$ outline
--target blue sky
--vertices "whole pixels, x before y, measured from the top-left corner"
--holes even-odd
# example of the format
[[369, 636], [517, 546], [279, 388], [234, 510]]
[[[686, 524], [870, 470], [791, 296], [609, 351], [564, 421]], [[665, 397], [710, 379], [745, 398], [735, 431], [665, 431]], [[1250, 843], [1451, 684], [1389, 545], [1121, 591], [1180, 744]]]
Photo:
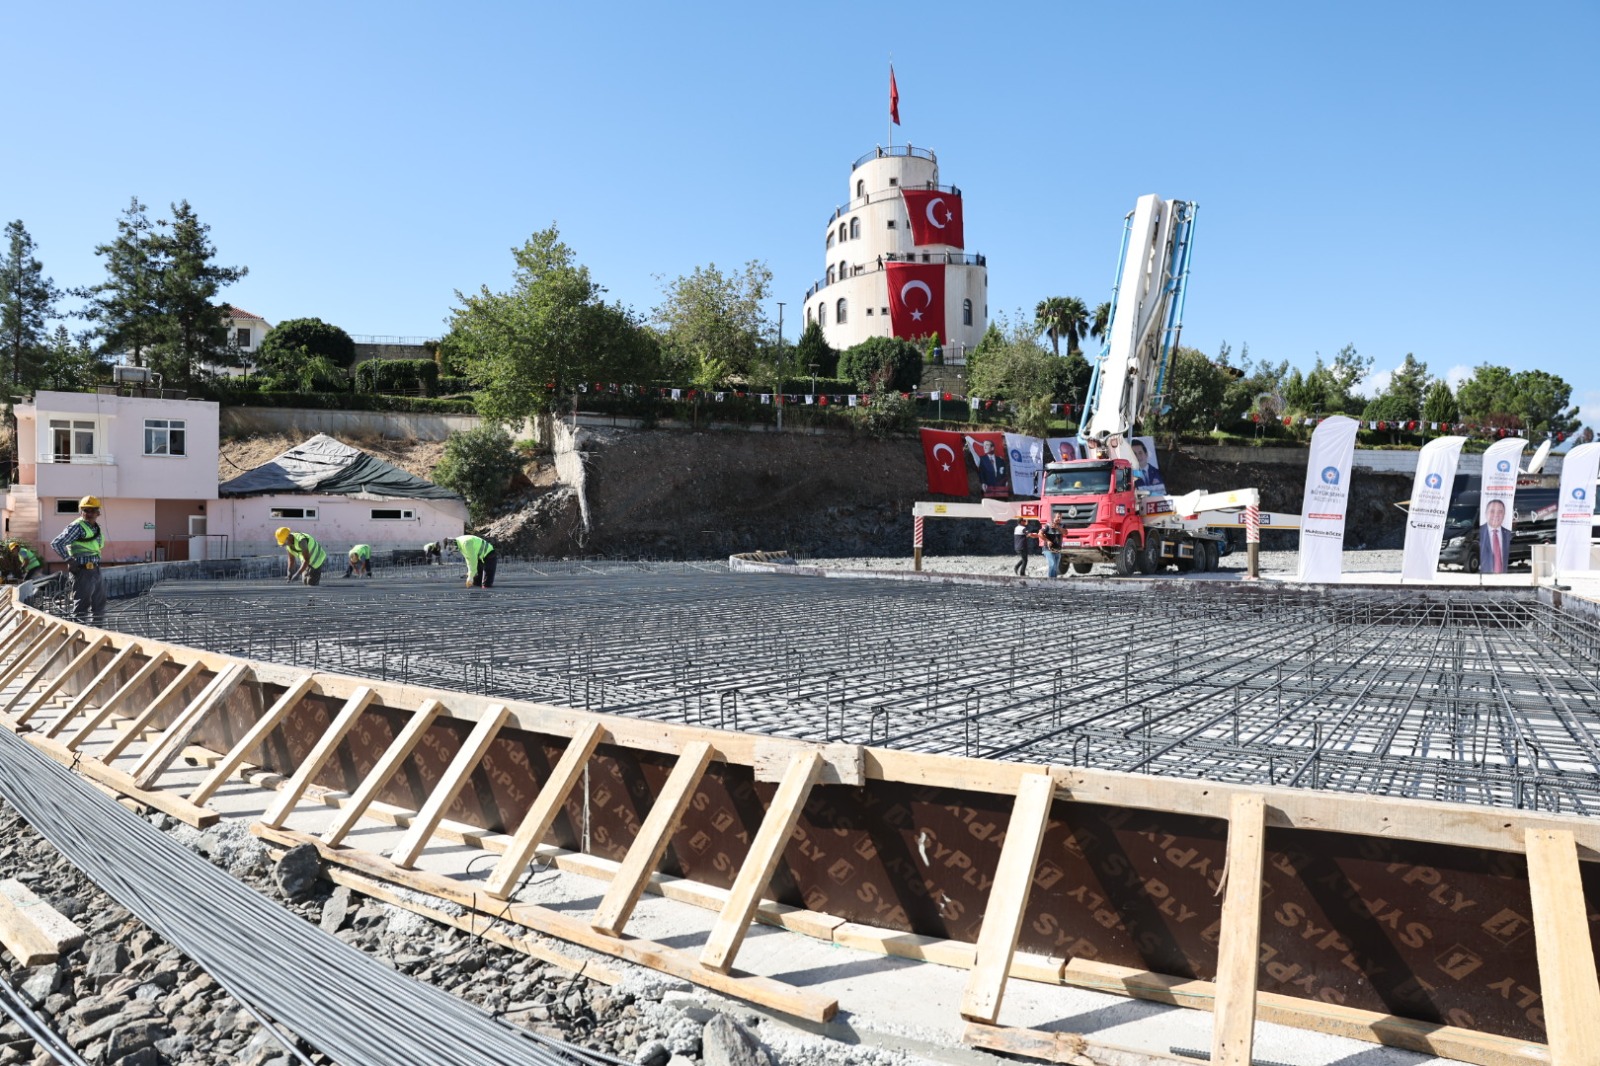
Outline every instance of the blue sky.
[[158, 212], [186, 197], [210, 226], [223, 262], [251, 268], [227, 299], [272, 320], [318, 315], [356, 334], [439, 336], [457, 291], [508, 285], [511, 247], [553, 221], [610, 295], [646, 313], [660, 301], [661, 282], [710, 262], [728, 270], [754, 258], [770, 265], [792, 340], [805, 288], [824, 272], [823, 228], [834, 205], [847, 199], [850, 162], [887, 139], [887, 61], [896, 63], [903, 121], [894, 139], [937, 150], [943, 179], [964, 189], [968, 248], [988, 256], [991, 318], [1063, 294], [1094, 304], [1109, 296], [1123, 215], [1147, 191], [1200, 204], [1183, 342], [1214, 355], [1221, 345], [1305, 367], [1351, 343], [1385, 373], [1410, 353], [1453, 379], [1484, 361], [1562, 374], [1590, 424], [1600, 423], [1600, 371], [1590, 326], [1600, 218], [1589, 203], [1600, 162], [1594, 107], [1600, 96], [1600, 3], [1358, 3], [1324, 4], [528, 4], [6, 4], [6, 68], [24, 106], [8, 108], [0, 215], [25, 221], [57, 283], [77, 286], [104, 276], [92, 247], [113, 237], [117, 215], [135, 194]]

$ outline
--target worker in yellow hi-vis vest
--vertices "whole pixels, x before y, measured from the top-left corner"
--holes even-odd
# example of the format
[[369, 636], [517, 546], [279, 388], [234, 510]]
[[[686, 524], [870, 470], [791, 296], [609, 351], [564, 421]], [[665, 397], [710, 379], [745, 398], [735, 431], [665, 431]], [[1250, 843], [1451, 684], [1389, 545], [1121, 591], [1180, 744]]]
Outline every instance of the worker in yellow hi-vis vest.
[[467, 568], [466, 587], [493, 588], [497, 559], [494, 545], [483, 538], [472, 535], [464, 535], [453, 539], [466, 562]]
[[308, 534], [297, 533], [286, 527], [280, 527], [275, 532], [275, 538], [278, 544], [285, 547], [288, 554], [288, 581], [292, 582], [299, 578], [305, 585], [319, 585], [322, 568], [327, 564], [327, 555], [318, 542]]
[[100, 524], [101, 500], [93, 495], [81, 498], [79, 506], [79, 517], [51, 542], [51, 547], [69, 566], [73, 603], [73, 619], [81, 623], [93, 622], [96, 626], [103, 624], [106, 610], [107, 595], [101, 579], [101, 554], [106, 540]]

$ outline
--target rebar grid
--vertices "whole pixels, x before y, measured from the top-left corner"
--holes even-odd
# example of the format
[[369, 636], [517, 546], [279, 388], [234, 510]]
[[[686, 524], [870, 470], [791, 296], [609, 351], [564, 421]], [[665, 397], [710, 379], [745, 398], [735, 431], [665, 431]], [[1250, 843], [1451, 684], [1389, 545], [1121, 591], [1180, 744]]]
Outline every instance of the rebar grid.
[[1600, 627], [1515, 589], [1493, 594], [1433, 590], [1245, 589], [1151, 582], [1033, 587], [925, 584], [737, 574], [718, 564], [506, 564], [494, 591], [463, 590], [457, 569], [419, 570], [304, 589], [257, 581], [166, 583], [113, 609], [113, 625], [128, 632], [247, 657], [401, 682], [740, 731], [1032, 762], [1584, 813], [1600, 807]]

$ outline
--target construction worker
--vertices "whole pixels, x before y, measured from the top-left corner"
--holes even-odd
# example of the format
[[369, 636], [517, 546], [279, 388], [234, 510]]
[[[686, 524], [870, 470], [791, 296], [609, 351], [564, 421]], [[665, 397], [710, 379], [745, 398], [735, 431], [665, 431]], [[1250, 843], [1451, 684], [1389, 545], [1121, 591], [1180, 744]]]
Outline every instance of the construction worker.
[[30, 579], [42, 571], [43, 561], [28, 546], [17, 540], [9, 540], [4, 546], [4, 554], [0, 556], [0, 571], [6, 577], [22, 581]]
[[371, 549], [369, 545], [363, 544], [354, 545], [349, 551], [347, 558], [347, 568], [344, 577], [348, 578], [355, 576], [371, 577]]
[[327, 561], [327, 555], [318, 542], [308, 534], [295, 533], [287, 527], [280, 527], [275, 532], [275, 538], [278, 544], [285, 547], [288, 553], [288, 582], [294, 582], [298, 576], [305, 585], [319, 585], [321, 572]]
[[52, 549], [68, 563], [73, 601], [73, 619], [79, 622], [92, 622], [97, 626], [103, 624], [106, 608], [106, 594], [101, 575], [101, 556], [105, 538], [100, 526], [101, 504], [99, 497], [84, 496], [79, 503], [79, 517], [67, 526], [51, 543]]
[[423, 547], [426, 563], [429, 565], [438, 565], [442, 564], [442, 551], [439, 542], [428, 542]]
[[466, 587], [493, 588], [497, 559], [494, 546], [488, 541], [480, 537], [472, 535], [464, 535], [453, 540], [465, 560], [467, 567]]

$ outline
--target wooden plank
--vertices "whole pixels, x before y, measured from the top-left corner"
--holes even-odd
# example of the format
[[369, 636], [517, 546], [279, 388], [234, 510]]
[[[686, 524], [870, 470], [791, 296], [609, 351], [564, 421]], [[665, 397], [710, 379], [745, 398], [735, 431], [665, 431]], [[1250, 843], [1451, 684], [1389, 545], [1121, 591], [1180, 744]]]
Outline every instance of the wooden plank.
[[336, 717], [291, 778], [280, 791], [275, 801], [262, 817], [261, 823], [274, 828], [280, 827], [314, 777], [333, 754], [369, 704], [374, 700], [376, 694], [371, 687], [361, 687], [349, 697]]
[[341, 815], [321, 838], [330, 845], [338, 845], [360, 819], [382, 789], [410, 756], [445, 707], [440, 701], [431, 699], [426, 701], [414, 712], [404, 728], [394, 739], [355, 792], [341, 806]]
[[112, 678], [137, 653], [139, 646], [137, 642], [130, 642], [116, 653], [110, 661], [74, 698], [64, 710], [44, 731], [45, 735], [52, 738], [58, 736], [77, 716], [87, 706], [99, 688]]
[[644, 887], [677, 827], [712, 756], [711, 744], [701, 741], [688, 745], [675, 764], [625, 856], [617, 877], [612, 882], [591, 920], [592, 927], [611, 936], [620, 936]]
[[487, 884], [486, 891], [496, 899], [506, 899], [556, 817], [604, 734], [604, 730], [598, 722], [589, 722], [573, 737], [551, 774], [539, 791]]
[[823, 759], [821, 752], [815, 750], [793, 756], [730, 890], [727, 904], [721, 912], [700, 955], [700, 963], [712, 969], [726, 971], [740, 948], [762, 894], [769, 885], [786, 844], [822, 771]]
[[997, 1019], [1025, 911], [1054, 796], [1055, 781], [1048, 773], [1036, 773], [1023, 777], [1003, 841], [976, 946], [976, 960], [964, 990], [960, 1008], [963, 1018], [992, 1024]]
[[[47, 682], [44, 688], [34, 696], [33, 702], [17, 716], [16, 721], [19, 725], [28, 721], [39, 709], [45, 705], [68, 680], [91, 661], [110, 640], [110, 634], [102, 633], [87, 643], [86, 647], [66, 666]], [[8, 712], [26, 690], [13, 694], [12, 701], [5, 707]]]
[[1253, 1046], [1261, 917], [1260, 913], [1265, 831], [1265, 804], [1260, 795], [1237, 795], [1232, 799], [1228, 833], [1224, 891], [1218, 951], [1217, 990], [1211, 1059], [1222, 1066], [1250, 1066]]
[[[1257, 1018], [1262, 1021], [1394, 1047], [1483, 1066], [1549, 1066], [1552, 1061], [1547, 1047], [1533, 1042], [1262, 991], [1257, 998]], [[1213, 983], [1074, 958], [1066, 966], [1062, 981], [1073, 986], [1207, 1011], [1213, 1009], [1218, 991]]]
[[485, 901], [480, 887], [437, 874], [401, 868], [383, 858], [345, 847], [331, 848], [312, 835], [253, 824], [250, 832], [265, 839], [291, 845], [310, 843], [317, 847], [324, 860], [405, 888], [423, 892], [471, 910], [678, 977], [691, 983], [805, 1020], [819, 1023], [831, 1020], [838, 1011], [837, 999], [800, 989], [769, 978], [738, 972], [725, 974], [703, 967], [685, 953], [655, 942], [629, 936], [615, 937], [592, 929], [587, 922], [535, 904], [519, 902], [495, 902], [490, 910], [480, 906]]
[[4, 672], [0, 672], [0, 687], [4, 686], [23, 668], [26, 663], [61, 625], [47, 620], [39, 620], [34, 626], [20, 629], [13, 635], [14, 644], [7, 650], [16, 654], [10, 662]]
[[1600, 983], [1596, 971], [1585, 900], [1574, 838], [1570, 833], [1557, 830], [1529, 831], [1526, 840], [1529, 883], [1542, 1004], [1547, 1039], [1553, 1060], [1563, 1065], [1594, 1066], [1600, 1063]]
[[28, 635], [43, 623], [39, 617], [32, 615], [24, 615], [16, 626], [0, 639], [0, 661], [4, 661], [14, 652], [21, 648], [27, 640], [33, 639]]
[[196, 661], [186, 664], [168, 685], [134, 718], [105, 752], [99, 754], [100, 761], [110, 764], [117, 757], [136, 739], [140, 738], [156, 719], [205, 669], [204, 664]]
[[166, 650], [157, 650], [152, 652], [146, 663], [107, 700], [92, 713], [74, 735], [65, 742], [67, 750], [74, 750], [107, 721], [131, 695], [135, 691], [152, 677], [170, 657]]
[[146, 807], [164, 812], [196, 828], [205, 828], [219, 821], [218, 813], [188, 803], [184, 798], [165, 791], [140, 789], [128, 774], [92, 758], [86, 758], [38, 732], [24, 732], [21, 737], [57, 762], [74, 770], [95, 782]]
[[231, 695], [250, 671], [240, 662], [221, 672], [147, 749], [132, 771], [136, 781], [142, 788], [150, 788], [170, 766], [210, 714]]
[[21, 691], [6, 704], [6, 711], [20, 694], [30, 689], [40, 673], [70, 647], [76, 638], [76, 634], [65, 625], [59, 625], [52, 627], [47, 627], [23, 652], [17, 659], [0, 674], [0, 691], [25, 672], [39, 653], [55, 639], [64, 635], [61, 643], [51, 651], [44, 661], [44, 665], [35, 670], [29, 681], [23, 684]]
[[26, 885], [15, 879], [0, 880], [0, 942], [23, 968], [53, 962], [83, 943], [86, 935], [82, 929], [33, 893]]
[[448, 806], [452, 803], [495, 739], [509, 714], [509, 709], [502, 705], [498, 714], [485, 717], [479, 720], [421, 809], [415, 821], [391, 854], [397, 865], [408, 868], [414, 865]]
[[[865, 783], [863, 747], [856, 745], [838, 743], [815, 748], [823, 760], [817, 783], [859, 786]], [[795, 750], [792, 742], [763, 739], [756, 743], [753, 754], [754, 779], [759, 782], [781, 782], [794, 759], [804, 753]]]
[[307, 674], [293, 681], [267, 711], [214, 767], [211, 772], [189, 796], [189, 802], [202, 806], [245, 760], [249, 753], [261, 745], [269, 734], [281, 724], [316, 683], [315, 675]]
[[1137, 1049], [1126, 1048], [1090, 1040], [1081, 1034], [1010, 1028], [968, 1022], [961, 1039], [965, 1045], [1012, 1055], [1075, 1066], [1192, 1066], [1194, 1060], [1181, 1059]]

